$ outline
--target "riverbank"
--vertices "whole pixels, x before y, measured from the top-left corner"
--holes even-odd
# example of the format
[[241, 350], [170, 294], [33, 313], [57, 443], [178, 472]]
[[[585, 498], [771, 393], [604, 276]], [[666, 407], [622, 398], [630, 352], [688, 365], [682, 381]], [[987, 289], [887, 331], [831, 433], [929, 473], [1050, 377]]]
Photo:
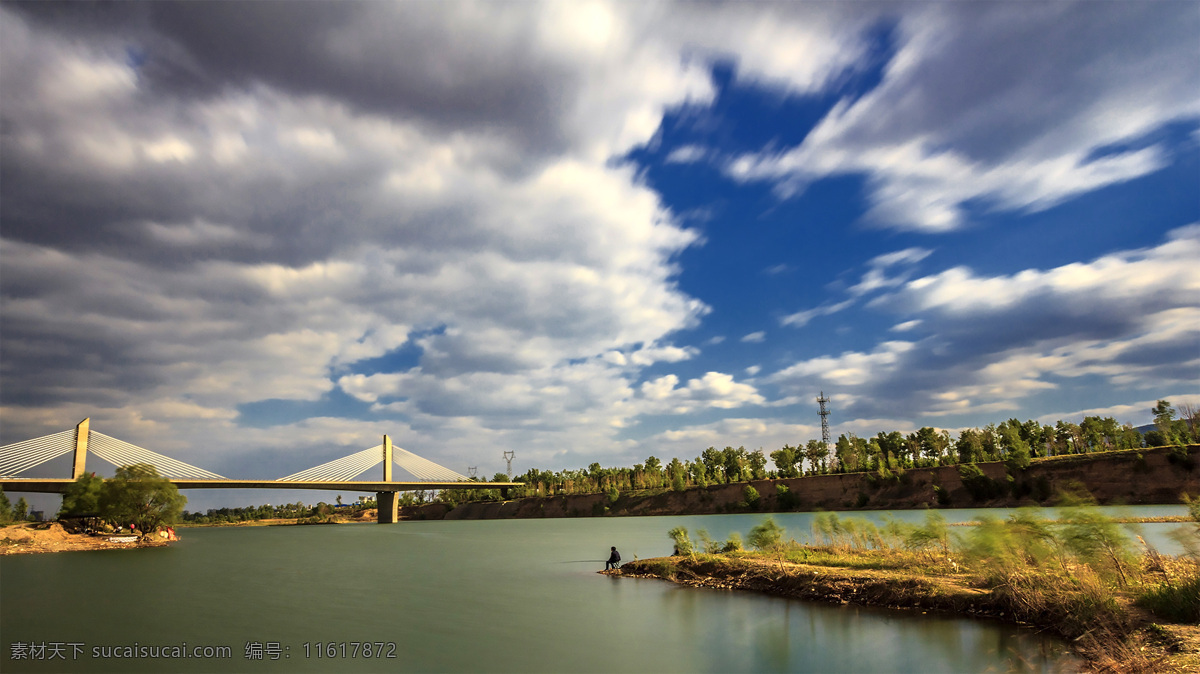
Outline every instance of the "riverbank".
[[[1182, 493], [1200, 494], [1200, 444], [1184, 448], [1162, 447], [1035, 459], [1028, 468], [1012, 471], [1001, 462], [973, 464], [979, 471], [965, 476], [958, 465], [913, 469], [883, 477], [873, 472], [822, 475], [693, 487], [680, 491], [664, 489], [623, 492], [615, 499], [600, 493], [541, 496], [502, 501], [464, 503], [456, 507], [443, 503], [403, 506], [400, 510], [401, 519], [431, 520], [688, 515], [759, 512], [894, 510], [933, 508], [984, 508], [1052, 505], [1059, 493], [1086, 491], [1098, 505], [1178, 504]], [[747, 502], [747, 486], [760, 496]]]
[[68, 532], [57, 521], [48, 523], [31, 523], [11, 525], [0, 527], [0, 555], [52, 553], [73, 551], [129, 549], [167, 546], [169, 541], [155, 537], [132, 540], [123, 540], [114, 535], [94, 535]]
[[1085, 621], [1075, 606], [1038, 604], [1003, 587], [991, 586], [950, 558], [890, 551], [855, 551], [815, 547], [805, 548], [802, 561], [796, 561], [794, 552], [787, 555], [741, 552], [715, 555], [703, 554], [635, 560], [605, 574], [628, 577], [657, 578], [684, 585], [722, 590], [747, 590], [789, 598], [996, 619], [1053, 633], [1067, 641], [1087, 670], [1100, 672], [1185, 674], [1200, 671], [1200, 626], [1159, 623], [1147, 612], [1133, 605], [1131, 598], [1122, 594], [1111, 607]]

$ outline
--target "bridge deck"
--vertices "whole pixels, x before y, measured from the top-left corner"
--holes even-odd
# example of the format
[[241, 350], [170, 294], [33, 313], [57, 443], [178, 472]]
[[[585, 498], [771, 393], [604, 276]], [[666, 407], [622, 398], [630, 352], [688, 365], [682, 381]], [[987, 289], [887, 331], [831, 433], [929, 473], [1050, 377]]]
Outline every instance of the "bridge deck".
[[[320, 490], [379, 492], [456, 489], [493, 489], [525, 486], [523, 482], [471, 482], [465, 481], [441, 482], [327, 481], [228, 480], [211, 480], [171, 479], [178, 489], [265, 489]], [[47, 478], [5, 478], [0, 481], [0, 488], [7, 492], [48, 493], [63, 493], [75, 480]]]

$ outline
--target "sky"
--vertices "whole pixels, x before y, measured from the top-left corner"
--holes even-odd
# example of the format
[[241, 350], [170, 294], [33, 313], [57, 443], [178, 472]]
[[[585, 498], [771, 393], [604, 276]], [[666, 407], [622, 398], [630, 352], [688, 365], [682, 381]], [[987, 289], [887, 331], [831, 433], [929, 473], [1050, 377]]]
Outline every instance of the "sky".
[[[1200, 5], [1194, 2], [678, 3], [542, 2], [0, 3], [0, 445], [68, 429], [89, 416], [92, 429], [233, 478], [273, 479], [380, 444], [382, 438], [459, 472], [502, 473], [511, 450], [514, 473], [693, 458], [708, 446], [771, 450], [821, 437], [816, 396], [828, 395], [833, 436], [932, 427], [956, 430], [1015, 418], [1077, 421], [1089, 413], [1144, 425], [1157, 398], [1200, 404]], [[269, 492], [192, 492], [189, 509], [297, 500]]]

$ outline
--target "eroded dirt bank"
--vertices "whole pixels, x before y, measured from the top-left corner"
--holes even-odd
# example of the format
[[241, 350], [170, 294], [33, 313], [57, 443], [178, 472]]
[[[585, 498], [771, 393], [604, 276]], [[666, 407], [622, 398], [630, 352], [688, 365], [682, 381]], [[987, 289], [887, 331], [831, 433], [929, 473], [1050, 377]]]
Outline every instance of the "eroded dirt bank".
[[[535, 497], [499, 502], [467, 503], [454, 508], [441, 503], [402, 507], [404, 519], [479, 519], [700, 514], [755, 511], [772, 512], [780, 511], [910, 509], [929, 507], [1007, 507], [1050, 504], [1059, 491], [1083, 486], [1101, 505], [1178, 504], [1182, 493], [1200, 494], [1200, 444], [1187, 447], [1187, 460], [1171, 456], [1171, 448], [1155, 448], [1034, 460], [1030, 467], [1011, 476], [1001, 462], [977, 464], [994, 486], [991, 493], [965, 485], [957, 466], [910, 470], [896, 480], [883, 480], [873, 473], [840, 474], [717, 485], [678, 492], [666, 490], [621, 495], [615, 502], [603, 494], [590, 494]], [[745, 486], [750, 485], [761, 495], [758, 504], [742, 507]], [[777, 484], [788, 487], [790, 503], [777, 497]]]

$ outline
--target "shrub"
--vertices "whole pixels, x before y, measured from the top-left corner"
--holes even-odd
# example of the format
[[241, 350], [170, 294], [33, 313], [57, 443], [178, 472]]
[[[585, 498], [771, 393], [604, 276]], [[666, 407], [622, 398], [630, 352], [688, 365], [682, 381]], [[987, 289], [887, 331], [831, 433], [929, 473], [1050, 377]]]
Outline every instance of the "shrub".
[[722, 542], [712, 540], [706, 529], [701, 529], [696, 532], [699, 545], [706, 554], [716, 554], [720, 552], [722, 547]]
[[695, 550], [693, 544], [688, 535], [688, 530], [684, 527], [680, 526], [672, 529], [668, 532], [668, 536], [674, 541], [675, 547], [673, 555], [693, 555]]
[[1178, 445], [1171, 448], [1167, 456], [1169, 463], [1176, 465], [1189, 472], [1194, 469], [1195, 465], [1191, 457], [1187, 446], [1182, 445]]
[[755, 508], [759, 505], [760, 494], [752, 485], [746, 485], [743, 489], [743, 499], [748, 508]]
[[1168, 579], [1141, 592], [1136, 600], [1137, 605], [1149, 610], [1162, 619], [1173, 622], [1200, 624], [1200, 568], [1190, 576], [1180, 579]]
[[1003, 487], [989, 477], [976, 465], [972, 463], [959, 465], [959, 474], [964, 486], [976, 501], [986, 500], [1000, 495], [1003, 491]]
[[1134, 556], [1131, 542], [1116, 522], [1098, 512], [1092, 504], [1079, 503], [1060, 508], [1059, 520], [1063, 523], [1058, 538], [1065, 548], [1102, 574], [1115, 572], [1122, 586], [1127, 584], [1126, 568], [1132, 565]]
[[776, 523], [772, 517], [767, 516], [762, 522], [751, 529], [748, 539], [749, 544], [756, 550], [765, 551], [776, 549], [780, 545], [785, 529]]
[[779, 484], [776, 487], [776, 496], [778, 508], [782, 510], [791, 510], [796, 508], [799, 504], [799, 498], [795, 493], [791, 492], [787, 485]]
[[731, 532], [721, 551], [726, 553], [731, 552], [743, 551], [743, 544], [741, 536], [738, 532]]
[[950, 497], [949, 492], [939, 485], [934, 485], [933, 489], [936, 501], [938, 505], [944, 507], [949, 505], [951, 500]]
[[936, 546], [942, 549], [944, 553], [949, 553], [949, 531], [944, 517], [936, 511], [929, 511], [926, 515], [926, 519], [923, 525], [912, 527], [905, 537], [905, 544], [909, 549], [921, 550]]

